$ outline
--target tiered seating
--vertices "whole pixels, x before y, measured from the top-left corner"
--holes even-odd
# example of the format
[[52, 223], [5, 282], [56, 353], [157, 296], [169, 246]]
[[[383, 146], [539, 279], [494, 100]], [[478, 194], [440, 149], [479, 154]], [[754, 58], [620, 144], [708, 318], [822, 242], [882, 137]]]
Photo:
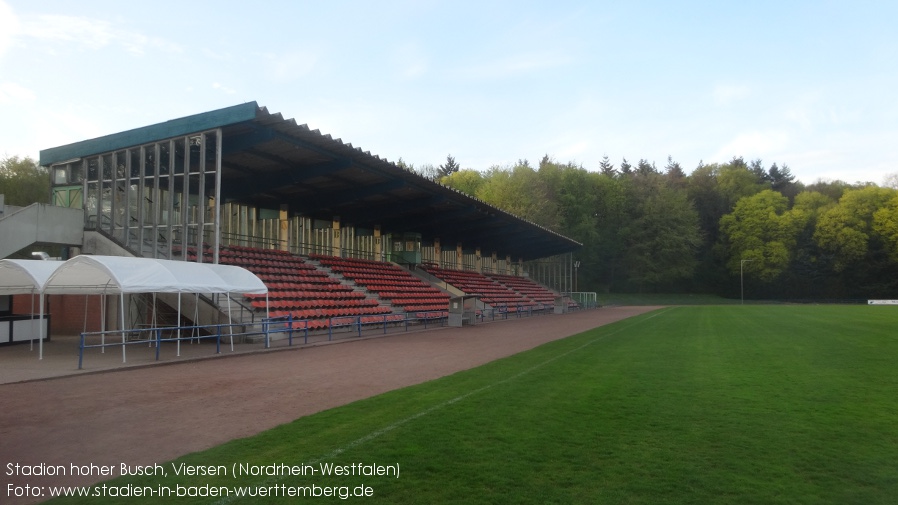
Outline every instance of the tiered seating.
[[490, 278], [521, 294], [527, 298], [544, 305], [553, 305], [557, 294], [551, 290], [535, 282], [528, 278], [510, 275], [498, 274], [485, 274]]
[[533, 300], [491, 279], [483, 274], [471, 271], [462, 271], [442, 268], [434, 266], [424, 266], [425, 271], [463, 291], [467, 294], [479, 294], [481, 301], [494, 307], [507, 307], [509, 311], [515, 311], [519, 308], [537, 307], [539, 304]]
[[328, 268], [372, 292], [376, 293], [381, 299], [389, 300], [392, 305], [406, 312], [416, 313], [416, 317], [445, 317], [448, 305], [449, 296], [394, 264], [376, 261], [317, 255], [313, 255], [309, 258], [316, 260]]
[[[257, 275], [269, 287], [268, 300], [269, 316], [274, 317], [290, 316], [298, 320], [309, 320], [308, 329], [323, 329], [329, 327], [331, 318], [347, 316], [369, 318], [382, 322], [384, 315], [393, 318], [391, 309], [341, 283], [326, 273], [307, 263], [300, 257], [281, 251], [260, 249], [238, 246], [231, 246], [220, 251], [220, 263], [244, 267]], [[266, 310], [266, 295], [254, 295], [245, 295], [255, 309]], [[306, 323], [298, 323], [295, 327], [304, 328]]]
[[[213, 255], [210, 246], [204, 243], [202, 247], [203, 251], [203, 262], [210, 263], [213, 261]], [[193, 246], [189, 246], [186, 248], [187, 254], [187, 261], [197, 261], [197, 248]], [[174, 259], [182, 255], [182, 247], [179, 245], [172, 245], [172, 255]]]

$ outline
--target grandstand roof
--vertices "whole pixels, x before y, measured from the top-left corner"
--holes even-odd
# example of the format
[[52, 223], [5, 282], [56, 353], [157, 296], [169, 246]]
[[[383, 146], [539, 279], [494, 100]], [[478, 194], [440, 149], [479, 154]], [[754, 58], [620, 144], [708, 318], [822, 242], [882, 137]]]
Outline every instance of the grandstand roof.
[[40, 162], [43, 166], [214, 129], [222, 128], [222, 199], [274, 209], [287, 203], [290, 210], [315, 218], [329, 220], [338, 215], [342, 223], [368, 229], [379, 223], [385, 233], [419, 232], [426, 241], [439, 237], [446, 248], [460, 241], [467, 247], [481, 246], [485, 253], [495, 251], [501, 256], [510, 255], [514, 258], [535, 259], [572, 251], [582, 246], [578, 242], [467, 195], [429, 180], [368, 152], [301, 124], [251, 102], [41, 151]]

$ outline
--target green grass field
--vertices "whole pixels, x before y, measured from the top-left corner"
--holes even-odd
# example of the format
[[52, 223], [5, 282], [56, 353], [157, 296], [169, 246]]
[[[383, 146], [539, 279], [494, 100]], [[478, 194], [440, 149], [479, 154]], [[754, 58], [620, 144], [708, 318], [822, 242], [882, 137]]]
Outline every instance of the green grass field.
[[[898, 495], [898, 307], [838, 306], [698, 306], [669, 308], [580, 334], [482, 367], [303, 418], [260, 435], [180, 458], [177, 463], [227, 466], [228, 477], [175, 477], [168, 462], [169, 478], [147, 477], [113, 481], [115, 485], [202, 485], [371, 486], [374, 496], [346, 501], [417, 504], [421, 503], [798, 504], [892, 504]], [[400, 477], [369, 476], [341, 477], [302, 476], [234, 478], [229, 474], [235, 461], [261, 465], [309, 463], [318, 470], [320, 463], [400, 465]], [[110, 503], [295, 503], [302, 498], [254, 498], [250, 499], [188, 498], [105, 500]], [[104, 502], [91, 497], [82, 503]], [[338, 498], [316, 502], [343, 502]]]

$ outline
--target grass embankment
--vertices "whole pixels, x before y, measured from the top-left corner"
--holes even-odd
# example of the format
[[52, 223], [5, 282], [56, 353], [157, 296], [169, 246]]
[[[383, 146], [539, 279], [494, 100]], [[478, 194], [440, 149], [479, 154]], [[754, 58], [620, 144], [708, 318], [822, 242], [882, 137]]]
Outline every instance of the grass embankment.
[[[386, 503], [523, 503], [736, 504], [893, 503], [898, 493], [898, 342], [895, 333], [898, 311], [890, 307], [844, 306], [719, 306], [670, 308], [597, 329], [474, 369], [301, 419], [268, 432], [177, 460], [196, 465], [224, 465], [230, 470], [233, 462], [349, 465], [357, 463], [400, 466], [400, 477], [349, 477], [173, 477], [155, 477], [117, 481], [149, 486], [204, 485], [371, 486], [374, 498], [349, 500]], [[145, 503], [290, 503], [298, 499], [150, 499]]]

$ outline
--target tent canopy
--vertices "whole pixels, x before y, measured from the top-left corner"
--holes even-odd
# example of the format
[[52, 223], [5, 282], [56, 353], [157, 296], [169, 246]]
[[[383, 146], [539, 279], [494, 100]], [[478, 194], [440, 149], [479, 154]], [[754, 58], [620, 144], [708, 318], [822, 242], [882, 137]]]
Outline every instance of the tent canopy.
[[110, 256], [93, 256], [81, 255], [64, 262], [48, 279], [44, 292], [51, 294], [67, 294], [173, 293], [267, 293], [267, 288], [261, 280], [253, 274], [239, 267], [157, 259]]
[[0, 294], [33, 293], [58, 294], [108, 294], [161, 292], [168, 293], [249, 293], [262, 294], [267, 293], [267, 288], [261, 280], [249, 271], [236, 266], [204, 264], [189, 262], [129, 257], [80, 255], [64, 262], [28, 260], [0, 260]]
[[0, 263], [0, 295], [25, 294], [30, 293], [34, 294], [42, 292], [48, 279], [63, 262], [57, 261], [3, 259]]

